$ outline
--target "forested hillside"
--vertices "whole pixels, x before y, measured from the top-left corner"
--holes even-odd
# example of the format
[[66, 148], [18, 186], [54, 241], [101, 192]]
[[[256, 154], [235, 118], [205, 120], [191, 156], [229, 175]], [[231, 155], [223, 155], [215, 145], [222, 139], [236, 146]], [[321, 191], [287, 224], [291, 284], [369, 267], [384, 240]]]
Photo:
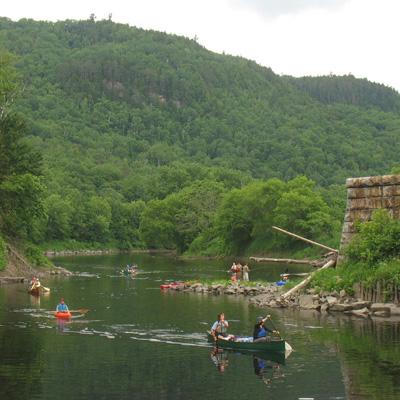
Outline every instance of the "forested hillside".
[[42, 201], [45, 212], [35, 223], [28, 236], [37, 243], [72, 240], [90, 243], [115, 243], [121, 247], [143, 246], [164, 247], [193, 252], [236, 253], [261, 248], [273, 237], [268, 228], [274, 220], [312, 237], [322, 237], [334, 241], [340, 229], [345, 192], [340, 188], [346, 177], [386, 173], [398, 162], [400, 129], [399, 94], [389, 88], [349, 77], [330, 77], [295, 79], [277, 76], [271, 70], [246, 59], [212, 53], [192, 40], [162, 33], [143, 30], [107, 21], [64, 21], [53, 23], [22, 20], [15, 22], [0, 18], [0, 42], [3, 50], [14, 53], [23, 88], [13, 107], [24, 118], [27, 128], [26, 144], [42, 153], [45, 190]]

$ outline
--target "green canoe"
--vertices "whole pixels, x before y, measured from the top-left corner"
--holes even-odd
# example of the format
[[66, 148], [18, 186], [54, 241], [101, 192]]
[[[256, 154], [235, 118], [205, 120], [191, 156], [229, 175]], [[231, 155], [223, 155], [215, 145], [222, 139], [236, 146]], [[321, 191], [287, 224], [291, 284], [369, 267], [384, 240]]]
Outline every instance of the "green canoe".
[[210, 332], [207, 331], [208, 341], [215, 344], [219, 348], [225, 349], [242, 350], [256, 351], [285, 352], [286, 348], [285, 344], [285, 340], [278, 338], [271, 338], [271, 340], [266, 342], [260, 342], [256, 343], [252, 342], [240, 341], [244, 338], [237, 337], [233, 340], [226, 340], [219, 338], [216, 343], [214, 339]]

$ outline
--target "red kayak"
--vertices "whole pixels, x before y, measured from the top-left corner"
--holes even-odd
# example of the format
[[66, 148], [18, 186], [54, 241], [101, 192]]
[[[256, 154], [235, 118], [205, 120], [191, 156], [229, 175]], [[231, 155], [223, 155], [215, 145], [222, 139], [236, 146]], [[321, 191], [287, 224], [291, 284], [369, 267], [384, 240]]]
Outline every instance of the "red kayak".
[[68, 319], [72, 316], [70, 312], [69, 311], [67, 312], [55, 312], [54, 314], [56, 318], [64, 319]]
[[185, 283], [180, 281], [174, 281], [176, 282], [167, 283], [160, 285], [160, 289], [174, 289], [178, 287], [179, 286], [181, 286]]

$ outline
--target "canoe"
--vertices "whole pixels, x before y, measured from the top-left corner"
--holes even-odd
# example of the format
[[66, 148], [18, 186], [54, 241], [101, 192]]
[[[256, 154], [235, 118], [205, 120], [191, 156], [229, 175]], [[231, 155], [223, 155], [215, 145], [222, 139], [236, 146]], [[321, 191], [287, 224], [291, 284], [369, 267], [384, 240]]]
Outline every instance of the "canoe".
[[285, 352], [285, 340], [277, 338], [271, 338], [271, 341], [254, 343], [253, 341], [241, 341], [247, 339], [244, 337], [240, 337], [236, 336], [234, 340], [226, 340], [219, 338], [216, 343], [214, 339], [210, 332], [207, 332], [208, 342], [215, 343], [218, 348], [238, 350], [259, 351], [281, 352]]
[[28, 289], [28, 291], [31, 295], [38, 296], [40, 295], [40, 287], [35, 287], [31, 289]]
[[55, 312], [54, 314], [56, 318], [64, 319], [68, 319], [71, 318], [71, 312], [67, 311], [69, 312]]

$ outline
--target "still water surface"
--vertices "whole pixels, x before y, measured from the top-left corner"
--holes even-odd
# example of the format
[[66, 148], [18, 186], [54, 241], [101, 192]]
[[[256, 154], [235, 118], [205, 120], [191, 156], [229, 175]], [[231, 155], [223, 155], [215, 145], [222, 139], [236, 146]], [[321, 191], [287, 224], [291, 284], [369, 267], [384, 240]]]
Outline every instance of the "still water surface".
[[[225, 278], [230, 261], [181, 261], [169, 257], [138, 254], [106, 256], [57, 258], [54, 262], [80, 274], [69, 278], [50, 278], [42, 283], [52, 289], [50, 295], [37, 299], [27, 294], [21, 285], [0, 286], [0, 399], [235, 399], [400, 399], [400, 322], [394, 321], [352, 319], [341, 315], [333, 316], [286, 310], [262, 310], [250, 306], [242, 297], [214, 296], [192, 293], [162, 292], [158, 286], [166, 280], [213, 279]], [[215, 353], [206, 341], [205, 333], [220, 311], [225, 311], [232, 334], [250, 334], [256, 317], [270, 312], [277, 327], [295, 350], [286, 360], [265, 354]], [[91, 311], [68, 322], [57, 322], [48, 311], [54, 309], [62, 295], [71, 309], [86, 308]], [[283, 266], [255, 265], [250, 279], [278, 280]], [[138, 263], [141, 272], [134, 279], [120, 276], [118, 271], [128, 263]], [[302, 272], [306, 267], [290, 266], [291, 271]]]

